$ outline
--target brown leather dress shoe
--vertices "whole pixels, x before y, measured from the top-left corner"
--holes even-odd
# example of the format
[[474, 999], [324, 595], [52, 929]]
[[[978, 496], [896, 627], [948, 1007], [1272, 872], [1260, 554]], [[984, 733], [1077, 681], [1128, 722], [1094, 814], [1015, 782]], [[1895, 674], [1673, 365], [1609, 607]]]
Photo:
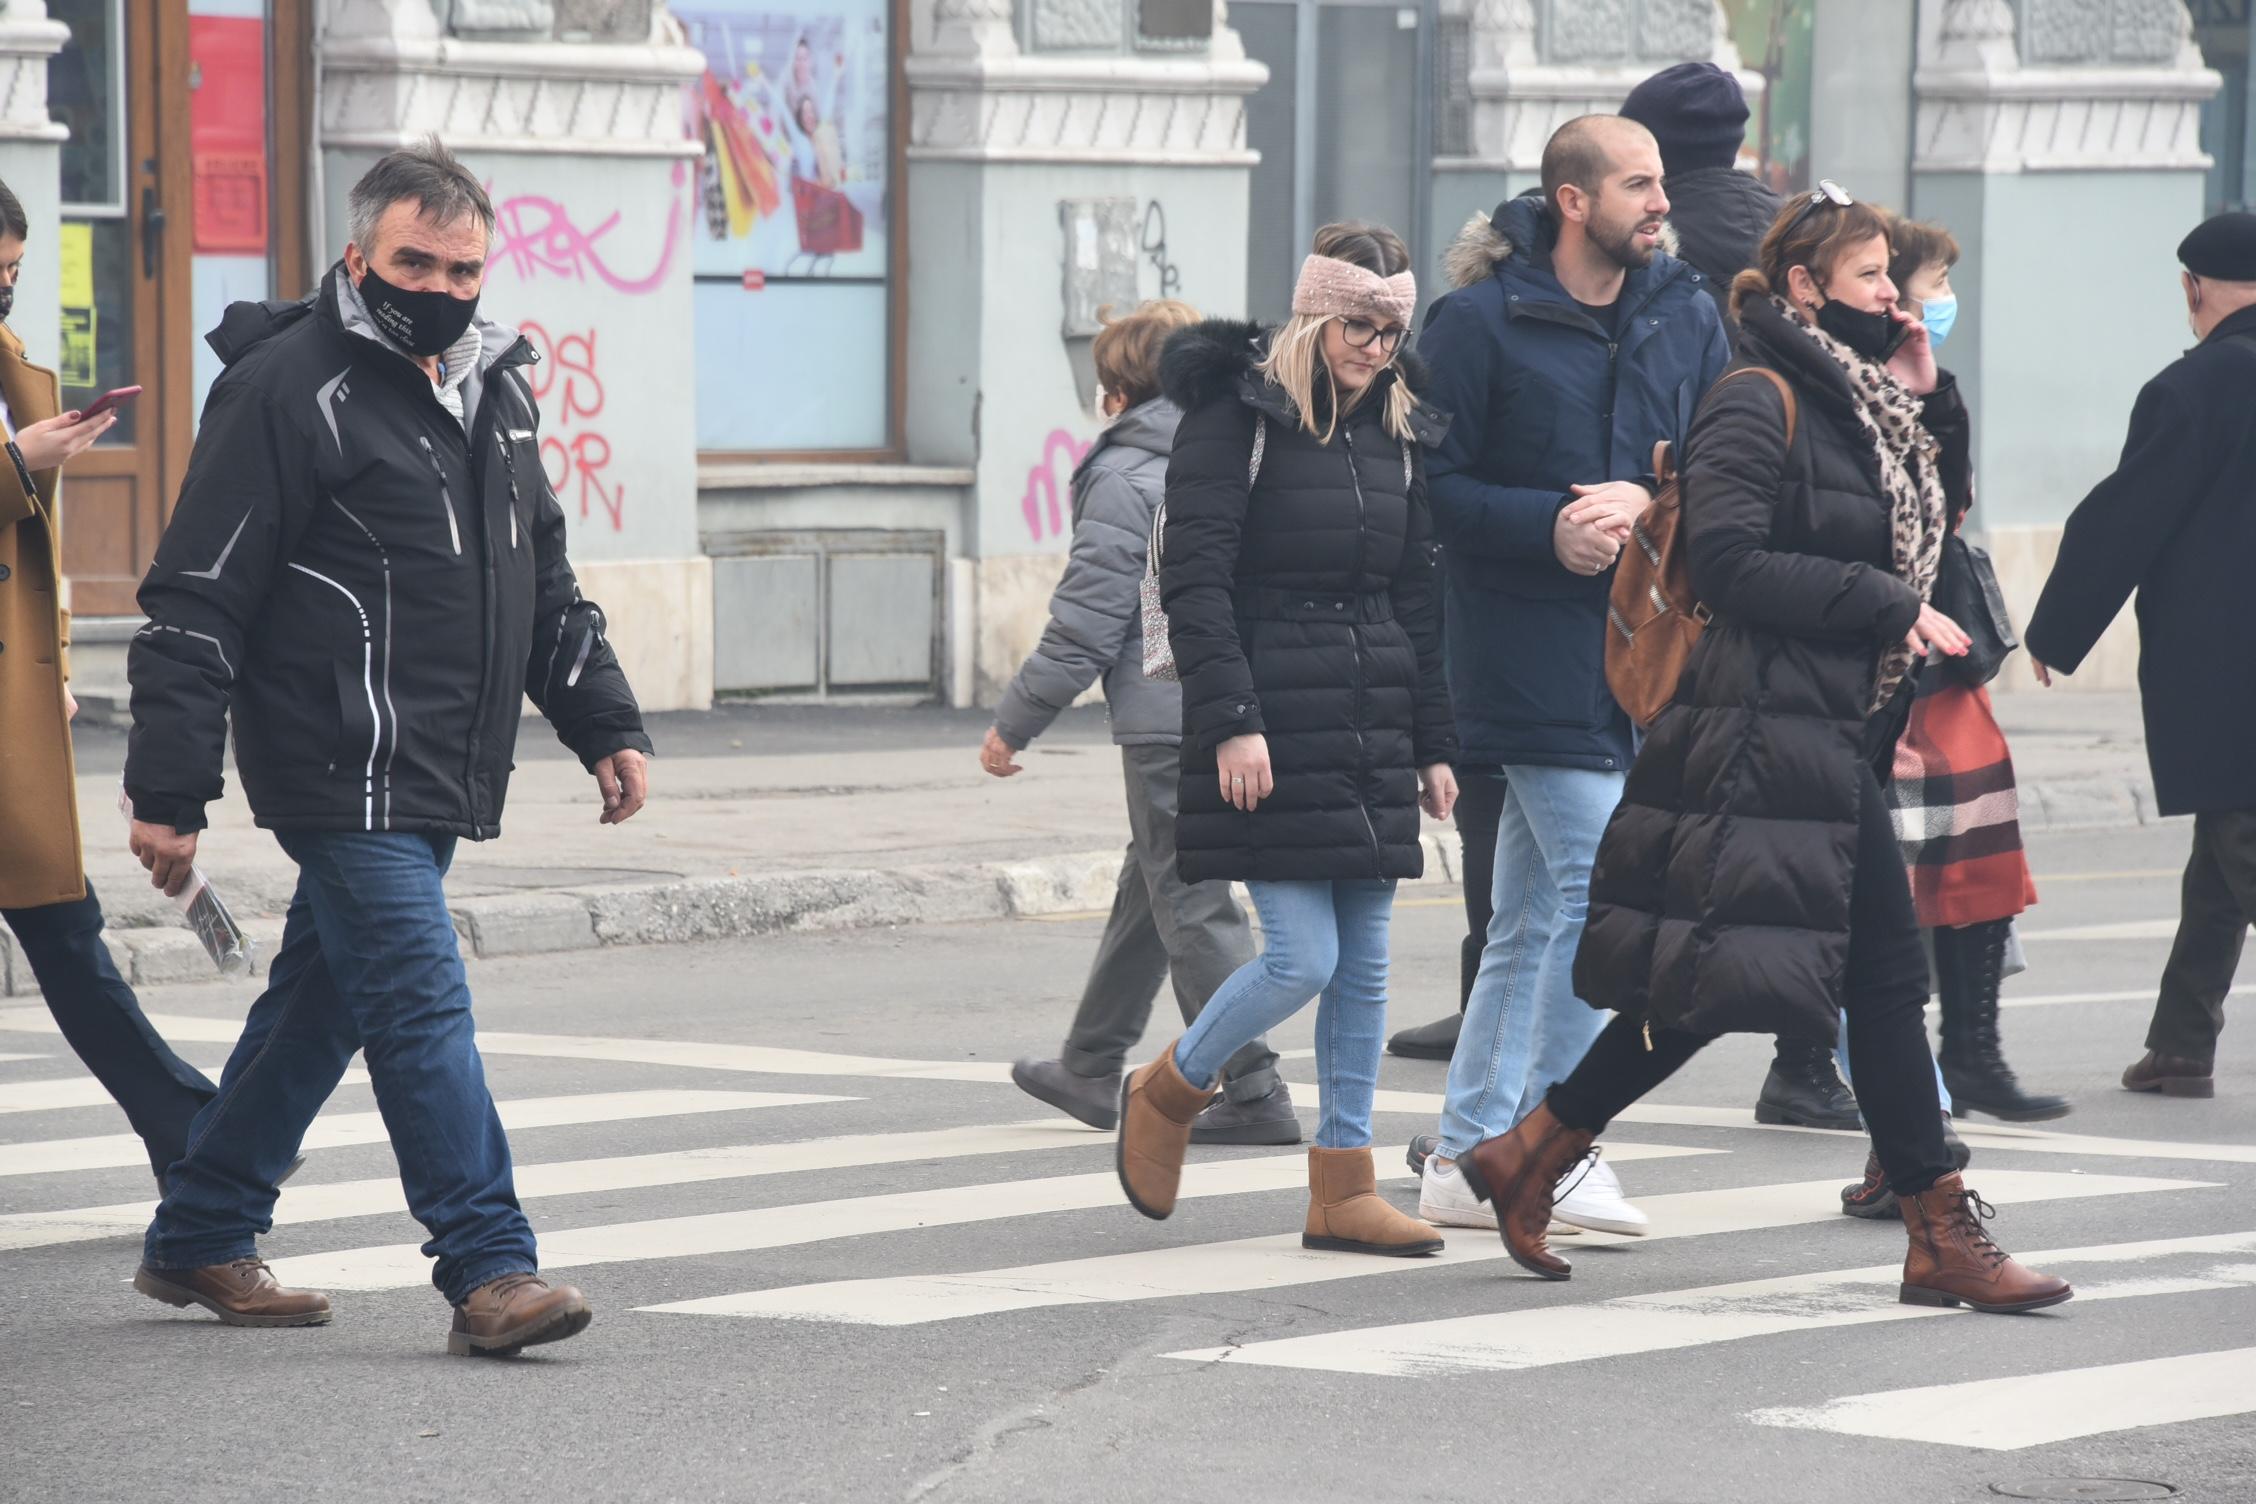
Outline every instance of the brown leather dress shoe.
[[564, 1340], [584, 1330], [592, 1319], [592, 1311], [582, 1292], [568, 1285], [553, 1285], [536, 1273], [509, 1274], [475, 1290], [456, 1308], [446, 1350], [453, 1355], [514, 1356], [522, 1347]]
[[2121, 1079], [2124, 1088], [2134, 1092], [2158, 1092], [2167, 1096], [2205, 1099], [2214, 1097], [2213, 1064], [2184, 1057], [2170, 1056], [2150, 1049], [2143, 1058], [2126, 1069]]
[[1564, 1172], [1589, 1151], [1596, 1135], [1564, 1126], [1545, 1103], [1503, 1137], [1482, 1141], [1456, 1163], [1477, 1199], [1493, 1204], [1505, 1250], [1520, 1267], [1547, 1280], [1570, 1279], [1572, 1264], [1550, 1251], [1547, 1240], [1554, 1190]]
[[1129, 1203], [1144, 1216], [1163, 1220], [1171, 1215], [1177, 1199], [1181, 1171], [1194, 1124], [1216, 1093], [1195, 1087], [1184, 1078], [1175, 1062], [1172, 1042], [1158, 1058], [1128, 1076], [1122, 1084], [1115, 1170]]
[[274, 1278], [263, 1259], [248, 1256], [225, 1264], [182, 1270], [159, 1270], [143, 1264], [132, 1279], [136, 1291], [175, 1307], [200, 1306], [216, 1315], [222, 1324], [243, 1327], [283, 1327], [328, 1324], [332, 1314], [330, 1298], [319, 1292], [286, 1289]]
[[1990, 1239], [1982, 1225], [1995, 1211], [1953, 1173], [1918, 1195], [1897, 1197], [1910, 1240], [1899, 1297], [1904, 1304], [1951, 1307], [1962, 1304], [1987, 1313], [2021, 1313], [2060, 1304], [2073, 1297], [2070, 1283], [2023, 1267]]

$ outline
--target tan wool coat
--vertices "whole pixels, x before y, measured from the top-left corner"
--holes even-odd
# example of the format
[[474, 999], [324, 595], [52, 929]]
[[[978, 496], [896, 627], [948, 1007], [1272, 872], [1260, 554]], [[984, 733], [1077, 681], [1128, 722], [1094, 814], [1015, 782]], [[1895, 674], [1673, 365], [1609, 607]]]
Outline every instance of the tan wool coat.
[[[28, 908], [75, 900], [85, 895], [71, 740], [63, 690], [67, 676], [68, 618], [62, 604], [57, 471], [38, 472], [28, 493], [16, 466], [0, 453], [0, 908]], [[0, 324], [0, 390], [15, 429], [55, 416], [61, 408], [56, 373], [28, 363], [14, 332]]]

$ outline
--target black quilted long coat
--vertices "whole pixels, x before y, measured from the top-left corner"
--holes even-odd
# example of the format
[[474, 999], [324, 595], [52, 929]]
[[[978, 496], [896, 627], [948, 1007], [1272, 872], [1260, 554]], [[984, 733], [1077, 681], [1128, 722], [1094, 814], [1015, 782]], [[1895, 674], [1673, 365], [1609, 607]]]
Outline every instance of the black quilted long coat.
[[[1267, 336], [1257, 325], [1217, 320], [1178, 333], [1162, 355], [1162, 385], [1184, 412], [1168, 473], [1161, 589], [1184, 693], [1184, 734], [1177, 841], [1184, 880], [1409, 879], [1423, 873], [1417, 769], [1455, 758], [1456, 737], [1441, 661], [1438, 576], [1425, 489], [1423, 448], [1441, 435], [1443, 420], [1421, 408], [1409, 451], [1382, 426], [1384, 386], [1374, 388], [1327, 445], [1305, 431], [1286, 396], [1256, 370]], [[1215, 750], [1225, 739], [1250, 732], [1266, 736], [1276, 790], [1250, 814], [1221, 798]], [[1266, 429], [1258, 478], [1247, 484], [1258, 421]], [[1418, 374], [1407, 356], [1377, 379], [1386, 384]]]
[[[1800, 420], [1789, 452], [1779, 392], [1757, 376], [1728, 376], [1711, 389], [1690, 429], [1683, 459], [1683, 513], [1692, 586], [1715, 618], [1695, 648], [1675, 699], [1641, 749], [1597, 856], [1574, 978], [1578, 995], [1595, 1007], [1646, 1017], [1654, 1026], [1697, 1033], [1760, 1032], [1833, 1040], [1843, 991], [1862, 759], [1884, 779], [1910, 694], [1868, 717], [1884, 645], [1911, 629], [1923, 601], [1892, 569], [1891, 522], [1871, 441], [1856, 423], [1848, 374], [1767, 300], [1749, 299], [1742, 312], [1742, 362], [1776, 369], [1796, 391]], [[1969, 501], [1967, 411], [1947, 375], [1924, 406], [1954, 518]]]

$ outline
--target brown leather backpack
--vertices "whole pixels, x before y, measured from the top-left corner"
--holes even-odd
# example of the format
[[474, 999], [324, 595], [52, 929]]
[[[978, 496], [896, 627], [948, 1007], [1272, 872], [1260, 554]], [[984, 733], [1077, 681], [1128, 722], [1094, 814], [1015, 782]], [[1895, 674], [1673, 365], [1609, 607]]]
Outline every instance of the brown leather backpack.
[[[1655, 445], [1654, 472], [1660, 486], [1654, 501], [1633, 528], [1610, 588], [1604, 672], [1614, 698], [1639, 727], [1649, 729], [1673, 700], [1691, 654], [1710, 616], [1692, 591], [1684, 545], [1681, 482], [1672, 445], [1665, 440]], [[1789, 384], [1770, 368], [1751, 366], [1727, 373], [1715, 385], [1743, 372], [1761, 375], [1778, 389], [1785, 411], [1787, 445], [1791, 449], [1797, 424], [1797, 401]]]

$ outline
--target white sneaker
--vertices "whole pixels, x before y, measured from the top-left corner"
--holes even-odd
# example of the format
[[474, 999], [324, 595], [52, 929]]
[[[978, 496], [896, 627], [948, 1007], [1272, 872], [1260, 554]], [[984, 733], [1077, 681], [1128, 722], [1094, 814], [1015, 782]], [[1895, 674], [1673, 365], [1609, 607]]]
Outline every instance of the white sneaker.
[[[1475, 1197], [1466, 1181], [1453, 1164], [1444, 1170], [1437, 1155], [1428, 1158], [1421, 1182], [1418, 1215], [1431, 1225], [1498, 1230], [1498, 1219], [1492, 1208]], [[1583, 1229], [1555, 1221], [1549, 1227], [1549, 1236], [1577, 1236]]]
[[1594, 1147], [1587, 1157], [1568, 1169], [1558, 1182], [1553, 1208], [1554, 1218], [1587, 1230], [1642, 1237], [1649, 1230], [1649, 1217], [1626, 1199], [1614, 1171], [1601, 1158], [1602, 1150]]

